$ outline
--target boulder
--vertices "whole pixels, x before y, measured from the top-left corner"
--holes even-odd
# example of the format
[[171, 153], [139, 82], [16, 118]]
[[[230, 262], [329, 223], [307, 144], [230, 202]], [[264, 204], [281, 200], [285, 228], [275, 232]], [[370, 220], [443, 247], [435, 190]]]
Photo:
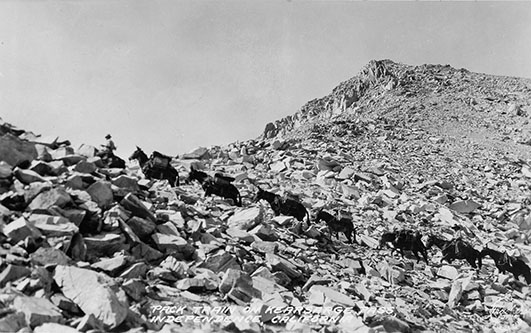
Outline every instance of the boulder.
[[237, 261], [235, 256], [227, 252], [223, 252], [223, 253], [211, 256], [208, 257], [204, 262], [199, 265], [199, 267], [208, 269], [216, 273], [223, 272], [228, 271], [226, 270], [231, 269], [241, 270], [241, 268]]
[[32, 170], [26, 169], [15, 168], [14, 170], [14, 174], [16, 178], [20, 181], [25, 184], [29, 184], [35, 182], [44, 182], [48, 181], [44, 178], [38, 173]]
[[71, 260], [65, 253], [58, 249], [50, 247], [48, 248], [42, 247], [30, 255], [31, 262], [35, 265], [48, 266], [65, 265], [70, 264]]
[[97, 170], [97, 166], [93, 163], [86, 160], [83, 160], [81, 161], [75, 165], [74, 170], [75, 171], [81, 173], [85, 173], [90, 174], [96, 171]]
[[111, 181], [113, 185], [131, 192], [135, 192], [139, 191], [139, 187], [136, 179], [132, 177], [124, 175], [121, 175]]
[[24, 161], [28, 161], [30, 162], [37, 158], [37, 151], [34, 145], [36, 144], [23, 140], [9, 133], [0, 137], [0, 161], [4, 161], [10, 165], [15, 166]]
[[195, 149], [188, 153], [183, 154], [182, 157], [184, 159], [198, 159], [196, 160], [206, 159], [210, 158], [210, 155], [208, 149], [204, 147], [199, 147]]
[[95, 147], [90, 145], [85, 144], [81, 144], [79, 148], [77, 149], [75, 153], [78, 155], [84, 156], [88, 158], [96, 156], [97, 151]]
[[229, 219], [227, 224], [229, 228], [235, 228], [247, 231], [253, 228], [259, 224], [263, 221], [263, 216], [264, 212], [261, 206], [259, 207], [255, 207], [240, 209], [232, 216]]
[[28, 237], [33, 237], [35, 238], [41, 235], [40, 231], [36, 228], [23, 217], [21, 217], [13, 221], [3, 227], [2, 233], [11, 239], [15, 243], [16, 243]]
[[156, 219], [152, 212], [134, 195], [131, 192], [124, 197], [120, 203], [124, 208], [132, 212], [133, 215], [143, 218], [148, 219], [154, 222], [156, 221]]
[[126, 240], [124, 236], [120, 234], [110, 233], [103, 233], [90, 237], [85, 237], [84, 240], [87, 250], [87, 254], [99, 257], [104, 256], [110, 257], [116, 252], [129, 249], [129, 245], [125, 242]]
[[30, 211], [39, 210], [45, 210], [53, 206], [63, 207], [72, 201], [70, 196], [62, 187], [57, 187], [41, 193], [35, 197], [29, 205], [28, 208]]
[[92, 201], [96, 202], [100, 208], [105, 209], [109, 208], [112, 204], [114, 198], [110, 183], [105, 181], [98, 181], [89, 186], [86, 191], [88, 192], [92, 199]]
[[480, 204], [472, 200], [466, 200], [462, 201], [457, 201], [453, 203], [449, 206], [450, 209], [455, 211], [459, 213], [463, 213], [465, 214], [470, 213], [474, 211], [481, 206]]
[[72, 235], [78, 232], [79, 228], [73, 223], [64, 217], [47, 215], [43, 214], [31, 214], [28, 218], [29, 223], [36, 228], [43, 234], [47, 236], [65, 236]]
[[156, 226], [156, 224], [150, 220], [145, 219], [135, 216], [134, 216], [129, 219], [126, 222], [129, 227], [131, 227], [132, 231], [141, 239], [144, 240], [150, 236], [155, 230]]
[[76, 329], [72, 327], [60, 324], [54, 323], [45, 323], [40, 326], [36, 327], [33, 331], [33, 333], [48, 333], [52, 332], [71, 333], [78, 333], [80, 332]]
[[126, 319], [128, 311], [128, 307], [119, 300], [115, 292], [112, 290], [109, 278], [102, 274], [90, 270], [69, 266], [60, 266], [56, 266], [54, 277], [55, 281], [65, 296], [69, 298], [77, 304], [85, 314], [92, 314], [104, 324], [106, 328], [111, 330], [117, 327]]
[[56, 306], [45, 298], [33, 297], [20, 296], [14, 299], [13, 307], [19, 312], [24, 313], [26, 321], [29, 326], [33, 328], [45, 323], [58, 323], [63, 321], [61, 311]]
[[4, 268], [0, 274], [0, 288], [2, 288], [9, 282], [15, 281], [22, 277], [29, 276], [31, 272], [29, 269], [23, 266], [13, 265], [9, 264], [6, 268]]

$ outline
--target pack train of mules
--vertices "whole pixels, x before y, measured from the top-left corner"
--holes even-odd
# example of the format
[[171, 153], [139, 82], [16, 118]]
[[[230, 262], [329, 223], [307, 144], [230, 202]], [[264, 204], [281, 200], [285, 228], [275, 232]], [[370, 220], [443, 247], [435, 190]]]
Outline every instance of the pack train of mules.
[[[486, 246], [480, 252], [460, 237], [448, 240], [436, 235], [430, 234], [425, 245], [422, 240], [422, 234], [418, 231], [403, 229], [383, 233], [380, 239], [379, 247], [382, 249], [390, 244], [392, 249], [391, 255], [397, 250], [403, 258], [406, 251], [412, 252], [418, 263], [422, 258], [428, 264], [428, 250], [434, 246], [438, 247], [442, 254], [442, 261], [446, 261], [450, 264], [455, 260], [464, 260], [477, 270], [482, 268], [482, 259], [487, 256], [491, 257], [500, 273], [511, 272], [516, 280], [521, 276], [531, 285], [531, 269], [522, 259], [514, 257]], [[235, 179], [217, 172], [213, 177], [191, 165], [188, 182], [198, 181], [205, 192], [205, 197], [215, 195], [231, 200], [234, 205], [242, 207], [242, 200], [239, 190], [232, 183]], [[283, 196], [263, 189], [253, 181], [249, 179], [257, 190], [252, 202], [263, 200], [267, 201], [276, 216], [282, 215], [291, 216], [301, 222], [305, 220], [309, 228], [311, 223], [310, 214], [304, 205], [296, 199], [287, 195]], [[166, 179], [174, 186], [179, 186], [179, 174], [169, 163], [172, 158], [154, 151], [150, 158], [138, 147], [129, 159], [137, 159], [144, 173], [148, 179]], [[315, 211], [314, 223], [325, 222], [329, 232], [331, 242], [334, 236], [340, 241], [339, 233], [342, 233], [350, 244], [357, 243], [356, 232], [352, 219], [339, 212], [335, 215], [322, 209]]]
[[420, 232], [406, 229], [390, 232], [385, 232], [382, 236], [380, 242], [380, 249], [389, 243], [393, 246], [391, 254], [397, 250], [404, 256], [404, 251], [411, 251], [419, 263], [421, 254], [424, 260], [428, 263], [427, 250], [434, 245], [438, 247], [442, 253], [442, 260], [446, 261], [451, 264], [454, 259], [465, 260], [475, 269], [481, 269], [482, 265], [482, 259], [487, 256], [491, 257], [500, 273], [508, 272], [513, 274], [514, 278], [518, 280], [519, 276], [523, 276], [526, 282], [531, 285], [531, 269], [522, 259], [509, 255], [506, 251], [503, 252], [490, 248], [488, 243], [480, 252], [460, 237], [449, 240], [444, 239], [436, 235], [429, 235], [428, 240], [425, 246], [422, 240], [422, 236]]

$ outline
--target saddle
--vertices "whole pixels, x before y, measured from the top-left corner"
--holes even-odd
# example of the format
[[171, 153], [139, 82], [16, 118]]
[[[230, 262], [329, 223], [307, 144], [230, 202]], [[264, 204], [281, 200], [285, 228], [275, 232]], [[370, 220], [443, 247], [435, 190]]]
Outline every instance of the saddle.
[[218, 184], [228, 184], [232, 183], [235, 179], [235, 178], [229, 176], [223, 175], [224, 174], [217, 172], [214, 176], [214, 182]]
[[151, 167], [158, 169], [166, 169], [170, 167], [171, 157], [162, 154], [156, 151], [154, 151], [150, 157]]

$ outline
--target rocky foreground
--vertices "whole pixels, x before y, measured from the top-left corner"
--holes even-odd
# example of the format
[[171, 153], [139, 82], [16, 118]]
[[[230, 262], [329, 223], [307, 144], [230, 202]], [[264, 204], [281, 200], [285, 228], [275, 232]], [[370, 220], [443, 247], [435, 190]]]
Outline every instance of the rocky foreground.
[[[40, 137], [5, 123], [0, 123], [0, 215], [1, 219], [0, 332], [207, 332], [211, 331], [252, 332], [301, 332], [318, 331], [351, 332], [476, 331], [499, 332], [531, 330], [531, 290], [524, 280], [499, 272], [490, 257], [483, 258], [483, 267], [477, 271], [464, 261], [442, 262], [439, 249], [430, 249], [428, 264], [379, 246], [379, 237], [386, 231], [407, 228], [448, 238], [462, 237], [479, 250], [488, 245], [529, 262], [531, 227], [530, 202], [531, 84], [529, 80], [491, 76], [436, 65], [408, 66], [386, 61], [372, 61], [355, 77], [340, 84], [330, 95], [309, 102], [295, 114], [268, 125], [260, 138], [223, 147], [204, 148], [172, 159], [183, 180], [192, 164], [210, 173], [221, 172], [233, 176], [244, 201], [242, 209], [217, 196], [205, 198], [200, 184], [185, 182], [173, 189], [166, 181], [146, 180], [135, 163], [123, 169], [107, 169], [89, 144], [74, 149], [67, 141]], [[258, 187], [299, 199], [313, 216], [309, 227], [288, 216], [275, 216], [266, 201], [252, 201]], [[312, 221], [316, 210], [321, 209], [351, 215], [357, 230], [357, 244], [348, 244], [344, 236], [330, 238], [325, 224]]]

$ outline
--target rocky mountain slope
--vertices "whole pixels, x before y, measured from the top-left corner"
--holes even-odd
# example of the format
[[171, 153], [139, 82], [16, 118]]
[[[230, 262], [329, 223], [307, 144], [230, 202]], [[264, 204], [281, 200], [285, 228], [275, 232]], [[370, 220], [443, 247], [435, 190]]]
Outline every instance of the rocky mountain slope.
[[[523, 278], [499, 272], [490, 256], [484, 258], [482, 269], [473, 269], [465, 260], [443, 261], [441, 251], [435, 247], [428, 250], [428, 262], [418, 261], [408, 253], [403, 257], [378, 243], [383, 232], [404, 229], [420, 231], [424, 245], [431, 234], [448, 239], [460, 237], [478, 249], [495, 248], [529, 264], [531, 227], [530, 202], [531, 80], [487, 75], [440, 65], [409, 66], [387, 60], [370, 62], [355, 77], [338, 85], [328, 96], [310, 101], [293, 115], [267, 125], [261, 137], [223, 147], [203, 148], [172, 159], [183, 181], [193, 165], [212, 175], [218, 171], [232, 176], [244, 202], [241, 208], [218, 196], [206, 197], [198, 182], [184, 182], [173, 188], [164, 180], [147, 180], [134, 162], [123, 169], [108, 169], [91, 146], [71, 147], [70, 143], [42, 137], [0, 122], [0, 212], [2, 232], [0, 254], [0, 331], [17, 332], [152, 332], [230, 331], [235, 332], [303, 332], [316, 331], [351, 332], [476, 331], [499, 332], [529, 330], [531, 319], [530, 289]], [[275, 216], [268, 202], [252, 200], [258, 187], [300, 200], [311, 214], [310, 226], [286, 215]], [[330, 238], [326, 223], [313, 221], [318, 209], [351, 217], [356, 230], [356, 244], [349, 244], [343, 234]]]

